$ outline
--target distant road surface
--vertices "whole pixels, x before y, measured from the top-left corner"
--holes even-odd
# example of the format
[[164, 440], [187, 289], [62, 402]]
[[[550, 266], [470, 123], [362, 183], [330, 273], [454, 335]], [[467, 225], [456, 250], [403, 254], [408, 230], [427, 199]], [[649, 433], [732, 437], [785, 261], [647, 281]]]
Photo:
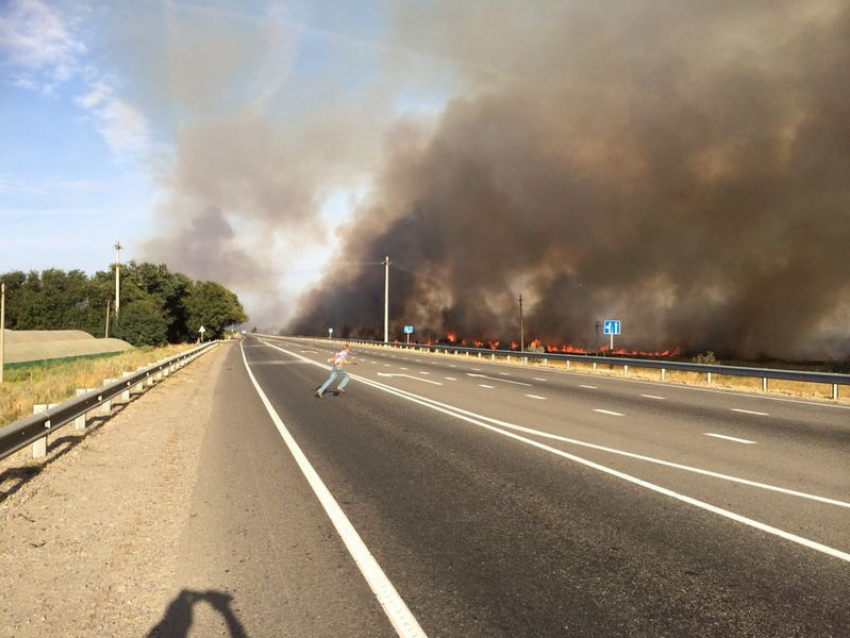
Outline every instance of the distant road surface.
[[282, 635], [516, 637], [557, 636], [812, 636], [850, 636], [850, 409], [846, 406], [498, 364], [472, 358], [437, 356], [391, 350], [355, 349], [354, 378], [343, 397], [313, 392], [328, 374], [326, 361], [335, 348], [298, 340], [249, 337], [228, 352], [221, 384], [222, 410], [204, 442], [195, 497], [197, 512], [186, 532], [181, 568], [197, 582], [211, 582], [234, 596], [243, 625]]

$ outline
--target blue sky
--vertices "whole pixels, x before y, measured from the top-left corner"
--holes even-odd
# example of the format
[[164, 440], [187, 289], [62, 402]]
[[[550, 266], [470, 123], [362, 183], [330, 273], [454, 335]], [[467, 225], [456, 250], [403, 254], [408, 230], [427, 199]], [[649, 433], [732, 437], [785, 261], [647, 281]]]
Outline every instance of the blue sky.
[[[449, 64], [408, 50], [388, 36], [393, 11], [386, 2], [175, 2], [3, 0], [0, 5], [0, 270], [81, 269], [89, 273], [108, 268], [116, 239], [125, 247], [122, 259], [156, 260], [198, 279], [222, 279], [250, 305], [267, 295], [296, 295], [317, 278], [335, 245], [335, 229], [349, 219], [356, 204], [366, 196], [380, 149], [382, 131], [402, 116], [432, 122], [452, 95], [453, 71]], [[270, 269], [262, 286], [238, 278], [238, 266], [210, 256], [221, 250], [220, 237], [197, 243], [194, 254], [184, 253], [179, 244], [193, 228], [213, 228], [205, 221], [211, 210], [224, 229], [233, 261], [255, 252], [261, 238], [288, 255], [286, 264]], [[253, 183], [250, 151], [230, 158], [228, 150], [242, 136], [271, 139]], [[271, 188], [281, 211], [264, 203], [265, 188]], [[230, 185], [221, 172], [246, 171]], [[220, 154], [222, 165], [203, 166], [205, 161]], [[296, 234], [312, 224], [322, 226], [314, 232]], [[201, 183], [221, 190], [207, 196]], [[267, 174], [285, 164], [281, 174]]]

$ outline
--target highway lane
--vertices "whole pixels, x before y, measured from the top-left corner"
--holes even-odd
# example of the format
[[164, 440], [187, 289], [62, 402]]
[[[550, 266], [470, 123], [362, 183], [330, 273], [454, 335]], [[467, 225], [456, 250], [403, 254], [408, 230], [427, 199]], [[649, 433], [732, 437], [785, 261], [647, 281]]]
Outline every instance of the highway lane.
[[[849, 407], [822, 403], [805, 403], [739, 393], [652, 384], [596, 375], [551, 372], [540, 378], [539, 371], [442, 357], [407, 355], [391, 351], [363, 350], [366, 362], [374, 360], [378, 374], [392, 374], [406, 366], [404, 374], [429, 372], [428, 380], [439, 368], [458, 380], [436, 388], [405, 377], [381, 378], [425, 396], [450, 398], [450, 402], [482, 414], [586, 442], [727, 475], [840, 501], [845, 508], [823, 507], [801, 499], [764, 499], [734, 485], [723, 486], [722, 502], [728, 505], [738, 503], [762, 522], [787, 525], [793, 533], [813, 533], [820, 542], [835, 543], [847, 552], [846, 511], [850, 481], [847, 459]], [[525, 398], [528, 388], [491, 380], [501, 376], [508, 381], [530, 382], [545, 377], [553, 400], [547, 403]], [[648, 480], [671, 472], [614, 459], [584, 452], [585, 456], [617, 468], [633, 470]], [[689, 476], [692, 495], [716, 500], [719, 488], [716, 480], [698, 481]], [[756, 446], [707, 437], [707, 432], [743, 436]], [[487, 381], [495, 389], [479, 389], [479, 377], [466, 377], [469, 372], [491, 376]], [[646, 399], [646, 385], [655, 386], [653, 395], [673, 400]], [[734, 411], [755, 412], [758, 407], [759, 415]]]
[[[329, 351], [304, 342], [247, 339], [245, 356], [260, 386], [427, 633], [434, 635], [841, 635], [849, 620], [846, 605], [848, 562], [814, 549], [557, 454], [562, 451], [632, 477], [847, 553], [848, 530], [846, 443], [839, 417], [802, 417], [812, 406], [778, 403], [770, 407], [786, 420], [801, 420], [814, 434], [801, 451], [796, 444], [801, 437], [778, 428], [770, 440], [753, 414], [732, 412], [733, 408], [748, 409], [755, 399], [702, 392], [711, 407], [701, 408], [671, 387], [632, 384], [625, 398], [603, 378], [493, 366], [459, 360], [364, 350], [348, 395], [316, 399], [309, 395], [327, 373], [306, 361], [325, 361]], [[499, 427], [524, 441], [485, 428], [495, 424], [475, 418], [477, 425], [367, 385], [369, 379], [547, 434], [572, 437], [570, 442]], [[742, 427], [736, 434], [761, 437], [755, 445], [708, 437], [704, 425]], [[694, 472], [695, 467], [767, 483], [765, 487]], [[777, 477], [784, 480], [777, 486], [806, 492], [801, 496], [767, 489]], [[620, 454], [573, 443], [616, 446]], [[695, 425], [687, 410], [706, 411]], [[690, 470], [658, 462], [694, 463]], [[621, 453], [650, 455], [656, 463]], [[677, 425], [677, 410], [687, 414]], [[715, 415], [731, 413], [733, 421]]]
[[[538, 417], [532, 427], [561, 434], [566, 432], [601, 445], [627, 445], [633, 453], [663, 452], [668, 460], [686, 463], [709, 460], [716, 471], [742, 470], [744, 479], [778, 481], [793, 489], [814, 490], [844, 501], [850, 498], [850, 472], [846, 456], [850, 440], [850, 406], [792, 400], [727, 391], [710, 390], [595, 375], [487, 364], [481, 361], [364, 349], [365, 364], [354, 370], [357, 374], [372, 374], [371, 378], [437, 399], [450, 397], [451, 403], [499, 419]], [[437, 388], [422, 380], [444, 384]], [[646, 426], [635, 430], [636, 421]]]

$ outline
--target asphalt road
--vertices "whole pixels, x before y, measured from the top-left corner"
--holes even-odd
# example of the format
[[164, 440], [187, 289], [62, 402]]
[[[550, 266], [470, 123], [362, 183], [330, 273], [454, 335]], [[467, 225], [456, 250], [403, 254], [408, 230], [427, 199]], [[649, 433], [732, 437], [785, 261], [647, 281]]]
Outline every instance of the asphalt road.
[[306, 342], [250, 337], [229, 352], [214, 419], [202, 448], [200, 479], [181, 562], [188, 579], [232, 594], [247, 635], [357, 636], [817, 636], [850, 636], [850, 409], [841, 406], [499, 364], [470, 358], [363, 349], [345, 395], [316, 398], [313, 390], [325, 379], [331, 347]]

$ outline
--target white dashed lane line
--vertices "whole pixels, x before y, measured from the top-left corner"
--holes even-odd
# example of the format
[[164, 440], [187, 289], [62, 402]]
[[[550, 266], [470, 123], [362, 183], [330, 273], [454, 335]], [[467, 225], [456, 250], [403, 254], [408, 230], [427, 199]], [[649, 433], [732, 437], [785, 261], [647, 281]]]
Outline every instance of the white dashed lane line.
[[592, 411], [599, 413], [608, 415], [621, 417], [626, 415], [621, 413], [610, 411], [602, 409], [595, 409]]
[[546, 398], [538, 395], [530, 394], [525, 394], [525, 396], [532, 399], [541, 400], [546, 400]]
[[497, 381], [501, 383], [506, 383], [514, 385], [520, 385], [529, 387], [533, 387], [533, 385], [527, 383], [516, 381], [491, 377], [487, 375], [475, 373], [466, 373], [467, 376], [475, 378], [479, 378]]
[[641, 394], [640, 397], [656, 400], [666, 400], [665, 398], [660, 396], [654, 395], [645, 394]]
[[769, 416], [769, 414], [767, 413], [761, 412], [742, 409], [739, 409], [733, 408], [732, 411], [735, 412], [746, 414], [761, 416]]
[[730, 436], [712, 433], [704, 433], [704, 435], [717, 438], [739, 443], [746, 444], [757, 444], [753, 441]]
[[425, 371], [420, 371], [420, 374], [425, 375], [430, 375], [430, 373]]
[[385, 373], [377, 372], [378, 376], [383, 377], [399, 377], [411, 379], [427, 383], [434, 385], [442, 386], [442, 383], [420, 378], [411, 375], [405, 374], [399, 374]]
[[444, 377], [447, 380], [454, 381], [458, 380], [456, 378], [452, 377]]
[[548, 379], [536, 377], [532, 379], [536, 381], [546, 382], [547, 380]]
[[482, 384], [478, 384], [478, 387], [480, 387], [488, 389], [493, 389], [494, 387], [494, 386]]
[[584, 388], [587, 389], [598, 389], [598, 387], [597, 386], [587, 385], [579, 385], [578, 387]]
[[510, 376], [510, 373], [504, 372], [499, 372], [500, 375], [506, 376]]

